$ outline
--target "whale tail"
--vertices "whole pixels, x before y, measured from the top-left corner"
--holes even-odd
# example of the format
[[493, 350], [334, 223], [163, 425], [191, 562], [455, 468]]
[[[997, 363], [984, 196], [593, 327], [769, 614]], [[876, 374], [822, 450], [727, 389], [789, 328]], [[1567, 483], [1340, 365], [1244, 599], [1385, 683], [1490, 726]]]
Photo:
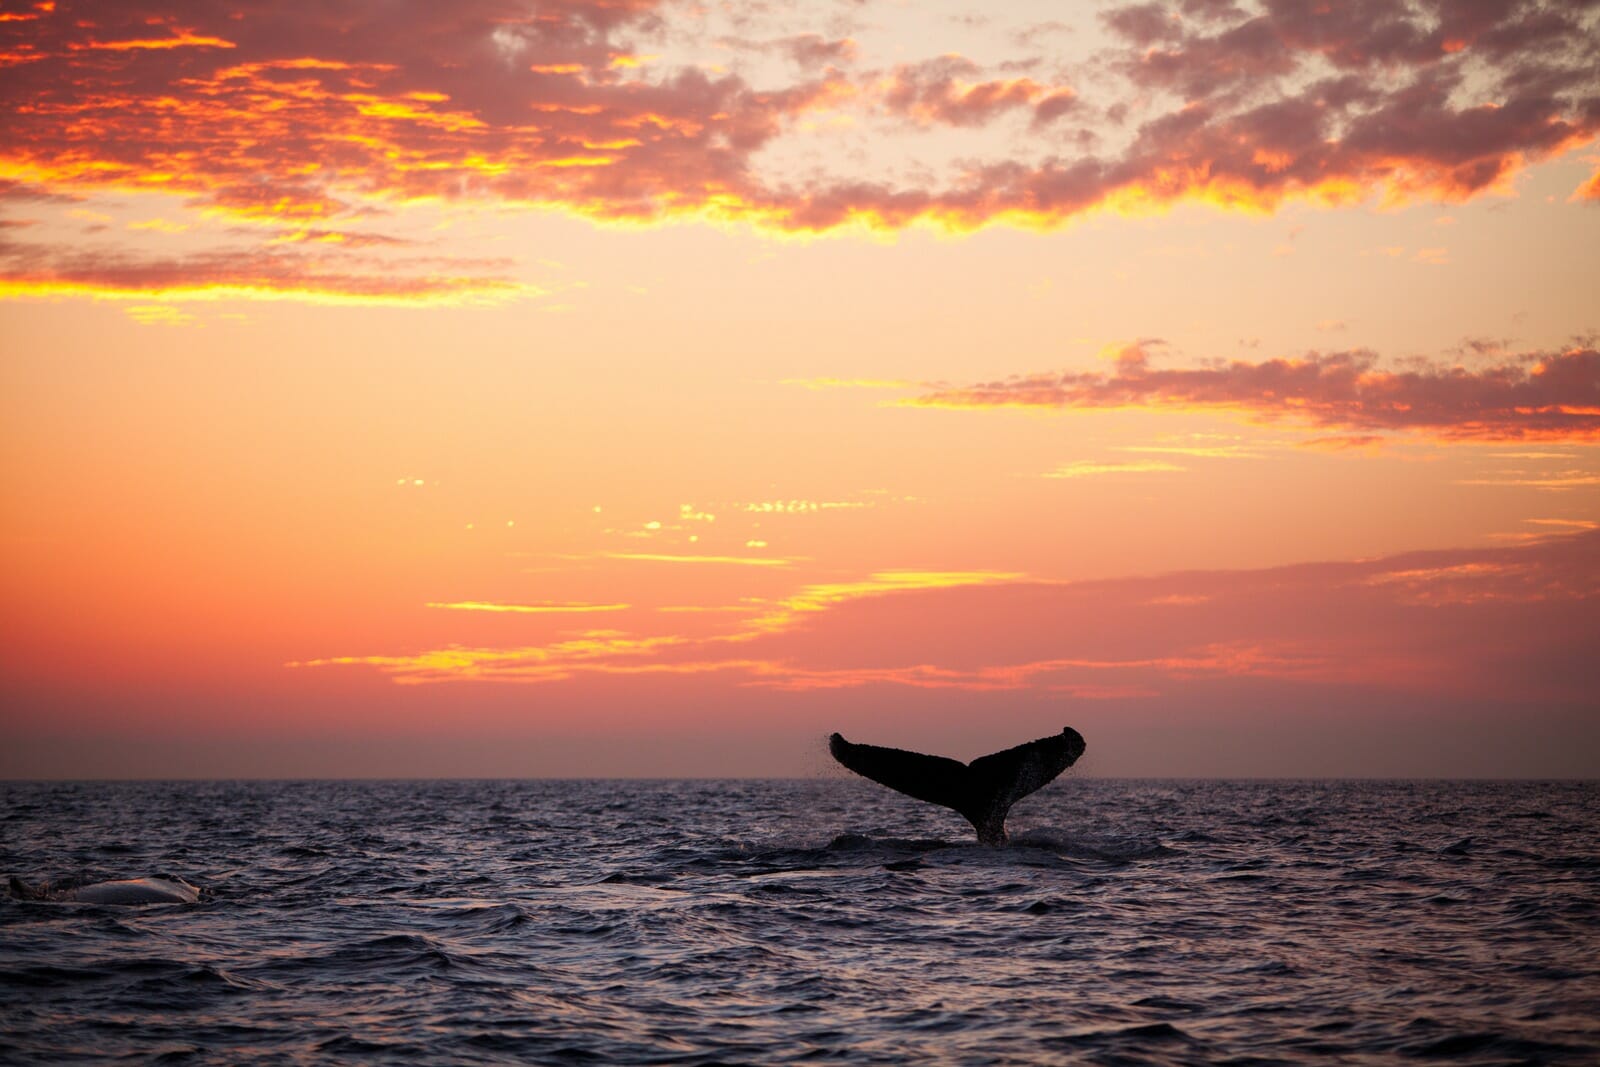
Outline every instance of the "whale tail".
[[1075, 762], [1086, 748], [1082, 736], [1069, 727], [1059, 734], [1020, 745], [963, 764], [957, 760], [891, 748], [851, 743], [836, 732], [828, 740], [832, 756], [849, 770], [916, 799], [950, 808], [971, 822], [982, 845], [1000, 845], [1006, 842], [1004, 823], [1009, 809], [1018, 801], [1047, 784]]

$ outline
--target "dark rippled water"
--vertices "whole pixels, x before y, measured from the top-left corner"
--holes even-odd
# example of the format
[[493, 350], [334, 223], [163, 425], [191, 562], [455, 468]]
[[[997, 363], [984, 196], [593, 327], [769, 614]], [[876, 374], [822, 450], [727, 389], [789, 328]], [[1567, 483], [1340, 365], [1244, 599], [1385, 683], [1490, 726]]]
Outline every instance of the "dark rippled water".
[[549, 781], [1, 784], [0, 872], [31, 880], [175, 873], [208, 890], [202, 904], [127, 907], [0, 901], [0, 1056], [45, 1064], [117, 1057], [215, 1063], [327, 1060], [654, 1063], [840, 1061], [1176, 1063], [1352, 1062], [1595, 1063], [1600, 1052], [1600, 788], [1594, 783], [1126, 782], [1065, 779], [1016, 808], [1010, 826], [1022, 840], [1005, 849], [976, 848], [959, 818], [855, 780], [688, 782]]

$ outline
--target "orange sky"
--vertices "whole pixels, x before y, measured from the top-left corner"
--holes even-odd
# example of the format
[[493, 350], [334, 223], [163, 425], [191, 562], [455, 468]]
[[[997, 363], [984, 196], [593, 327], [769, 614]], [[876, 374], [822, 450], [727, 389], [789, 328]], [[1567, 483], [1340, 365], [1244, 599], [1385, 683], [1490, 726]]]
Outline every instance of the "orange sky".
[[969, 757], [1073, 724], [1088, 738], [1085, 773], [1117, 775], [1593, 775], [1600, 764], [1600, 340], [1600, 14], [1535, 3], [1109, 5], [1065, 18], [1053, 5], [767, 5], [485, 0], [446, 5], [73, 4], [0, 2], [0, 598], [0, 775], [37, 776], [809, 774], [826, 767], [826, 733]]

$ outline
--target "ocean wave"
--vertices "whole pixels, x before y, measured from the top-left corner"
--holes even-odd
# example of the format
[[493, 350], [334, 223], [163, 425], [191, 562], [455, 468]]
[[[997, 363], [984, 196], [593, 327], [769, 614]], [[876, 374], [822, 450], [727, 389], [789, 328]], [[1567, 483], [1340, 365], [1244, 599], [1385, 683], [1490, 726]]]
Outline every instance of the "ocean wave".
[[39, 783], [0, 785], [11, 820], [0, 843], [0, 866], [24, 879], [141, 877], [166, 868], [209, 890], [200, 906], [136, 909], [1, 901], [0, 1058], [238, 1061], [411, 1060], [454, 1062], [1082, 1062], [1144, 1064], [1326, 1060], [1593, 1063], [1599, 1049], [1600, 787], [1578, 783], [1120, 783], [1066, 779], [1019, 804], [1008, 846], [980, 847], [959, 816], [851, 782]]

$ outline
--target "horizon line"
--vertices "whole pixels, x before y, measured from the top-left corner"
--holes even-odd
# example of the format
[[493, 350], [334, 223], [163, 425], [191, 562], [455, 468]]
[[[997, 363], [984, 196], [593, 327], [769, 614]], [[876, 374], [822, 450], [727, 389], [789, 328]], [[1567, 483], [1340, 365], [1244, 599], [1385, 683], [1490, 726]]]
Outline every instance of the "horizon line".
[[[832, 780], [853, 781], [849, 776], [827, 773], [808, 775], [623, 775], [561, 776], [447, 775], [425, 776], [392, 775], [302, 776], [248, 776], [214, 777], [180, 776], [75, 778], [71, 777], [25, 778], [0, 775], [0, 784], [127, 784], [276, 782], [280, 783], [315, 782], [671, 782], [761, 781], [788, 782]], [[1162, 782], [1347, 782], [1600, 783], [1600, 775], [1582, 777], [1578, 776], [1366, 775], [1110, 775], [1080, 774], [1071, 780]]]

